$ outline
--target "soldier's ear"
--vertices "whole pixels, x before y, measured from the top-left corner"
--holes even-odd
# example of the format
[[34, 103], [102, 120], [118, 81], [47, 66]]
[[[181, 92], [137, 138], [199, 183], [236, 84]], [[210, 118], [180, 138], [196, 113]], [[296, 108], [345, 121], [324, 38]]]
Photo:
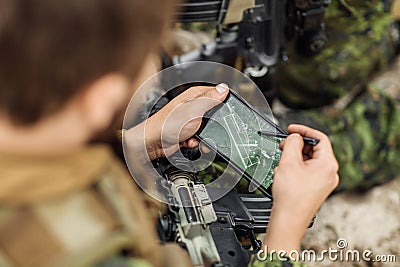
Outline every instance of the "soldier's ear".
[[123, 75], [115, 73], [111, 73], [101, 77], [87, 86], [78, 97], [78, 100], [81, 117], [87, 127], [88, 127], [93, 131], [100, 131], [105, 129], [110, 123], [116, 112], [119, 111], [124, 103], [128, 93], [129, 83], [128, 79]]

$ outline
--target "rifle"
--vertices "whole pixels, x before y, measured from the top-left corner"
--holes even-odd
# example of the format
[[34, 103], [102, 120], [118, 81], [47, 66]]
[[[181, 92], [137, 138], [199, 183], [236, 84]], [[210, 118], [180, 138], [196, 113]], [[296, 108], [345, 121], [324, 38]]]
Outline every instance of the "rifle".
[[[166, 180], [162, 185], [164, 192], [168, 192], [170, 203], [166, 212], [160, 217], [158, 230], [162, 241], [167, 242], [176, 242], [188, 251], [194, 266], [225, 267], [223, 266], [238, 267], [247, 266], [253, 254], [257, 253], [261, 249], [262, 243], [257, 238], [257, 234], [262, 234], [266, 232], [273, 202], [271, 197], [261, 194], [242, 194], [233, 189], [216, 201], [212, 202], [215, 195], [219, 195], [225, 189], [219, 188], [206, 187], [203, 181], [198, 178], [193, 166], [191, 161], [196, 150], [183, 148], [180, 153], [176, 153], [168, 159], [162, 158], [153, 161], [153, 165]], [[314, 219], [309, 226], [312, 226]]]
[[290, 41], [295, 43], [296, 53], [310, 57], [315, 56], [327, 46], [328, 39], [326, 35], [324, 19], [325, 11], [331, 0], [212, 0], [187, 0], [179, 5], [179, 11], [176, 15], [177, 21], [182, 27], [190, 29], [190, 25], [201, 23], [214, 26], [215, 33], [211, 42], [206, 42], [199, 44], [199, 49], [180, 55], [174, 55], [164, 63], [168, 66], [193, 61], [204, 60], [217, 62], [235, 67], [250, 77], [264, 92], [268, 100], [272, 100], [274, 93], [273, 85], [274, 81], [275, 66], [281, 62], [286, 62], [290, 59], [286, 49]]
[[[207, 188], [194, 172], [187, 171], [191, 164], [189, 159], [176, 154], [168, 159], [174, 161], [174, 166], [166, 159], [162, 158], [153, 163], [156, 168], [165, 178], [164, 191], [168, 191], [172, 200], [166, 213], [161, 216], [159, 226], [161, 239], [166, 242], [176, 242], [188, 251], [194, 266], [211, 266], [215, 267], [230, 266], [246, 266], [250, 260], [250, 256], [261, 248], [261, 241], [257, 240], [256, 234], [265, 233], [272, 203], [271, 199], [263, 195], [249, 194], [240, 194], [233, 190], [229, 191], [226, 195], [214, 202], [210, 202], [213, 194], [219, 194], [223, 188]], [[182, 149], [186, 156], [190, 154], [188, 149]], [[184, 171], [175, 166], [181, 166]]]
[[187, 0], [179, 6], [178, 21], [184, 25], [190, 23], [199, 22], [216, 23], [216, 31], [214, 43], [202, 47], [197, 55], [192, 54], [192, 58], [183, 56], [174, 58], [174, 62], [184, 62], [201, 59], [224, 63], [229, 62], [233, 55], [242, 57], [247, 68], [271, 67], [281, 60], [286, 61], [287, 57], [285, 50], [287, 42], [293, 40], [297, 43], [298, 53], [311, 56], [317, 54], [325, 48], [327, 41], [324, 19], [325, 10], [329, 4], [330, 0], [220, 0], [213, 1], [206, 0]]

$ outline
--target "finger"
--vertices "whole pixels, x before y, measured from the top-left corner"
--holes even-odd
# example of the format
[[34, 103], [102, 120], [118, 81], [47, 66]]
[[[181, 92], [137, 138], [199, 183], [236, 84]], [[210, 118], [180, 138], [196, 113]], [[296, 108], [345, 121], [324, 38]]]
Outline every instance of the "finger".
[[[219, 104], [226, 98], [229, 93], [229, 89], [227, 85], [223, 84], [220, 84], [215, 87], [194, 87], [189, 89], [189, 93], [176, 97], [176, 101], [168, 104], [166, 119], [163, 128], [164, 131], [173, 135], [174, 136], [179, 136], [179, 141], [185, 140], [193, 136], [200, 127], [203, 115], [213, 107]], [[203, 92], [199, 96], [196, 92], [196, 97], [193, 98], [195, 89], [198, 89]], [[178, 130], [180, 134], [176, 134]]]
[[279, 147], [282, 151], [283, 150], [284, 144], [284, 140], [283, 140], [279, 143]]
[[[218, 100], [223, 101], [229, 91], [229, 87], [226, 84], [222, 83], [218, 85], [214, 87], [215, 86], [195, 86], [188, 89], [179, 95], [170, 102], [176, 104], [187, 102], [200, 97], [209, 97], [214, 98]], [[213, 94], [209, 92], [214, 92], [214, 94]]]
[[334, 180], [333, 178], [332, 185], [333, 189], [337, 188], [337, 187], [339, 184], [340, 180], [340, 176], [337, 174], [336, 173]]
[[207, 91], [214, 88], [215, 87], [209, 86], [195, 86], [186, 90], [174, 98], [168, 103], [166, 107], [173, 108], [181, 104], [191, 100], [197, 98], [202, 95]]
[[201, 151], [207, 154], [208, 153], [212, 152], [211, 151], [207, 146], [201, 143], [200, 146]]
[[184, 147], [188, 147], [188, 142], [189, 141], [185, 140], [184, 141], [179, 143], [179, 145], [183, 146]]
[[202, 95], [207, 91], [212, 89], [216, 87], [210, 86], [193, 86], [195, 87], [191, 87], [180, 94], [175, 98], [172, 100], [178, 100], [179, 103], [185, 102], [191, 99], [196, 98]]
[[313, 152], [313, 145], [307, 144], [305, 144], [303, 150], [303, 154], [308, 156], [308, 159], [312, 158]]
[[210, 101], [210, 104], [207, 108], [209, 109], [215, 106], [216, 101], [214, 100], [221, 101], [222, 103], [227, 96], [229, 92], [229, 88], [227, 84], [222, 83], [220, 84], [219, 84], [215, 87], [205, 91], [205, 92], [198, 97], [200, 98], [204, 98], [209, 99], [214, 101]]
[[207, 87], [210, 89], [203, 91], [202, 95], [199, 95], [195, 98], [188, 99], [187, 101], [180, 105], [182, 116], [189, 117], [193, 119], [197, 117], [202, 116], [209, 110], [215, 106], [221, 103], [227, 96], [229, 92], [229, 87], [225, 84], [220, 84], [215, 87]]
[[[306, 143], [304, 145], [303, 153], [308, 154], [311, 152], [312, 152], [313, 145]], [[284, 139], [280, 141], [279, 143], [279, 147], [282, 151], [283, 150], [285, 139]], [[303, 140], [304, 142], [304, 139]]]
[[296, 124], [291, 124], [290, 126], [289, 124], [288, 131], [290, 133], [297, 133], [301, 135], [301, 136], [319, 139], [321, 141], [322, 138], [323, 140], [327, 139], [327, 136], [325, 134], [320, 131], [317, 130], [304, 125]]
[[[305, 143], [304, 146], [302, 153], [303, 155], [303, 159], [304, 161], [312, 158], [313, 152], [313, 146]], [[285, 141], [286, 140], [282, 140], [279, 145], [280, 150], [283, 150], [284, 145]], [[304, 138], [303, 141], [304, 143]]]
[[199, 146], [199, 141], [195, 138], [189, 138], [191, 139], [187, 140], [187, 147], [191, 148], [195, 148]]
[[286, 138], [284, 143], [283, 144], [283, 150], [280, 162], [294, 163], [296, 162], [300, 163], [303, 162], [303, 157], [302, 150], [303, 152], [304, 143], [303, 138], [298, 134], [291, 134]]
[[315, 159], [319, 158], [323, 156], [325, 157], [334, 158], [332, 147], [329, 138], [323, 133], [319, 131], [303, 125], [295, 124], [291, 124], [288, 128], [289, 133], [297, 133], [303, 136], [308, 137], [319, 139], [319, 143], [315, 146], [312, 147], [312, 158]]

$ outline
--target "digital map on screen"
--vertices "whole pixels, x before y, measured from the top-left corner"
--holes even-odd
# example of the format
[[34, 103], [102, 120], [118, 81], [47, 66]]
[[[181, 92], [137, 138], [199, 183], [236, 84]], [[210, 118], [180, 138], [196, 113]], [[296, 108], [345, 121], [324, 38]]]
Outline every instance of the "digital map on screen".
[[252, 110], [235, 97], [230, 94], [225, 104], [220, 105], [217, 111], [212, 114], [211, 117], [199, 136], [203, 139], [237, 166], [244, 171], [257, 182], [267, 188], [269, 187], [273, 179], [273, 170], [278, 164], [280, 158], [281, 152], [279, 148], [280, 138], [260, 136], [257, 131], [265, 131], [276, 132], [275, 127]]

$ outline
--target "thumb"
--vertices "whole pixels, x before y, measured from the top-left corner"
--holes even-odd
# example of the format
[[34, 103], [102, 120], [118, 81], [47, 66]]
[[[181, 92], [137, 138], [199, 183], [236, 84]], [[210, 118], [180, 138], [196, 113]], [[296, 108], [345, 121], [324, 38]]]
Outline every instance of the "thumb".
[[298, 163], [302, 163], [303, 161], [303, 157], [302, 153], [304, 145], [304, 143], [303, 139], [300, 135], [295, 133], [296, 134], [290, 134], [284, 141], [283, 146], [283, 150], [280, 162], [285, 163], [283, 164], [296, 162]]
[[208, 111], [212, 108], [223, 102], [229, 93], [229, 87], [225, 84], [221, 83], [214, 87], [209, 87], [199, 95], [195, 97], [184, 102], [180, 105], [175, 108], [174, 112], [179, 112], [179, 116], [181, 116], [181, 119], [185, 119], [186, 122], [201, 117]]
[[203, 98], [203, 103], [204, 103], [202, 108], [205, 112], [218, 104], [223, 101], [227, 96], [229, 92], [229, 88], [227, 84], [221, 83], [214, 87], [210, 87], [210, 89], [206, 91], [201, 95], [200, 94], [199, 98]]

